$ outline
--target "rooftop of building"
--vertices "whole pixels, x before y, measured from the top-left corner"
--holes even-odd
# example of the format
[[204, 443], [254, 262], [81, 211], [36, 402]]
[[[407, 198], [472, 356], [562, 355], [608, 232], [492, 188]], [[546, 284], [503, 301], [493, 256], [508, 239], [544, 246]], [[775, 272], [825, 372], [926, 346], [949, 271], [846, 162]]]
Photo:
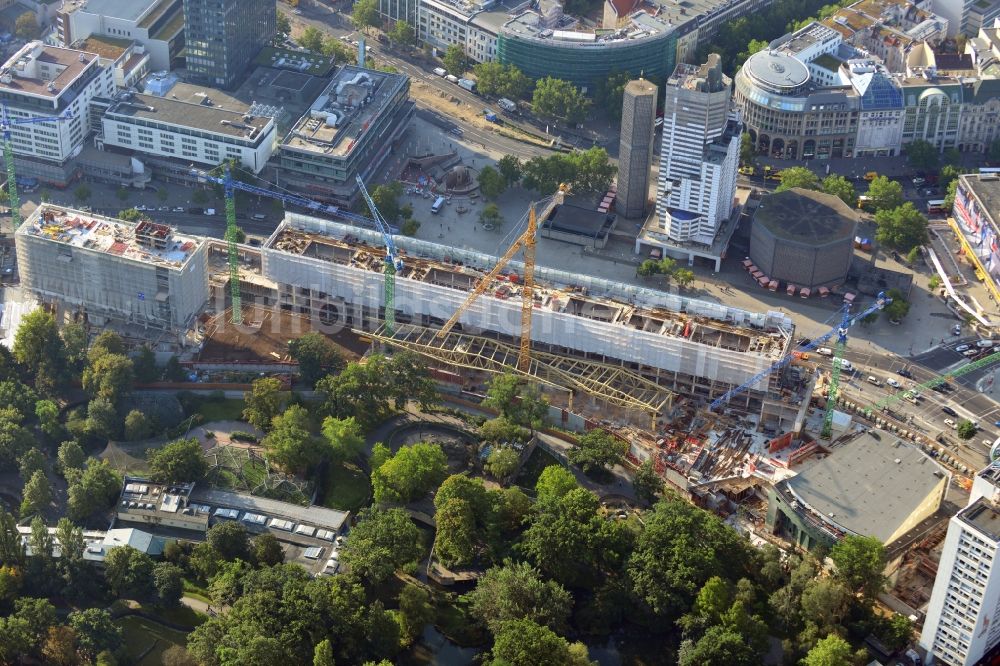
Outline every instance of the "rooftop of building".
[[108, 109], [108, 114], [153, 121], [177, 127], [192, 128], [206, 132], [242, 139], [253, 142], [257, 140], [273, 121], [270, 117], [248, 115], [249, 107], [243, 105], [243, 110], [226, 109], [212, 105], [176, 100], [170, 98], [129, 92], [120, 94]]
[[50, 204], [43, 203], [22, 224], [16, 234], [36, 237], [78, 248], [117, 256], [140, 263], [146, 263], [179, 271], [204, 242], [202, 238], [177, 234], [168, 226], [147, 221], [132, 223]]
[[68, 87], [98, 58], [97, 54], [78, 50], [52, 46], [37, 41], [30, 42], [20, 49], [0, 69], [0, 90], [6, 90], [17, 93], [23, 93], [54, 98], [58, 96]]
[[918, 447], [882, 432], [877, 437], [867, 432], [834, 449], [827, 457], [819, 459], [785, 482], [795, 498], [804, 503], [825, 521], [829, 521], [852, 533], [874, 537], [885, 543], [914, 513], [948, 475]]
[[777, 238], [809, 245], [820, 246], [848, 238], [853, 238], [859, 218], [856, 212], [838, 197], [821, 192], [799, 188], [794, 188], [765, 196], [754, 213], [753, 225], [761, 225]]
[[936, 22], [943, 26], [944, 22], [937, 15], [919, 8], [908, 0], [862, 0], [841, 9], [822, 21], [823, 25], [836, 31], [848, 38], [859, 32], [866, 30], [875, 30], [885, 41], [904, 47], [924, 37], [933, 34], [937, 29], [932, 24]]
[[[164, 540], [144, 531], [133, 528], [116, 528], [105, 531], [97, 530], [83, 530], [83, 537], [84, 545], [83, 560], [93, 562], [103, 562], [112, 548], [122, 546], [130, 546], [150, 556], [157, 556], [162, 554], [165, 544]], [[30, 525], [19, 525], [17, 529], [28, 556], [32, 555], [30, 538], [32, 529]], [[58, 558], [62, 556], [61, 545], [58, 540], [56, 527], [47, 527], [47, 531], [53, 539], [52, 556]]]
[[674, 87], [694, 91], [709, 93], [720, 92], [729, 88], [732, 82], [730, 78], [722, 73], [721, 60], [718, 54], [709, 53], [707, 62], [700, 65], [679, 63], [666, 82], [666, 87]]
[[390, 101], [407, 82], [406, 75], [388, 73], [350, 65], [341, 67], [307, 111], [296, 123], [282, 141], [282, 147], [342, 157], [348, 154], [378, 117], [385, 112]]
[[[349, 518], [350, 513], [317, 506], [302, 506], [282, 501], [235, 492], [218, 490], [191, 483], [156, 483], [141, 477], [126, 477], [118, 505], [118, 513], [126, 515], [145, 515], [182, 520], [195, 528], [207, 527], [211, 520], [238, 520], [252, 527], [269, 528], [284, 532], [294, 532], [311, 537], [316, 536], [316, 530], [326, 530], [334, 533], [339, 532]], [[305, 526], [312, 526], [313, 532], [306, 534]]]
[[808, 83], [810, 78], [809, 68], [797, 58], [784, 52], [772, 49], [765, 49], [750, 56], [743, 66], [743, 71], [753, 80], [771, 90], [779, 91], [794, 90]]
[[163, 0], [69, 0], [62, 5], [63, 12], [82, 11], [94, 14], [126, 21], [137, 21], [154, 5]]
[[635, 96], [641, 96], [645, 95], [656, 94], [657, 90], [657, 86], [651, 82], [643, 78], [639, 78], [628, 82], [625, 87], [625, 91], [630, 95]]
[[995, 226], [1000, 226], [1000, 174], [965, 174], [960, 176], [961, 182], [965, 187], [971, 191], [982, 204], [978, 209], [990, 218]]
[[567, 202], [554, 207], [546, 219], [540, 222], [543, 227], [557, 231], [585, 236], [589, 238], [605, 237], [610, 231], [615, 219], [615, 214], [597, 211], [593, 205], [580, 205], [585, 203], [568, 201]]
[[829, 26], [817, 22], [813, 22], [771, 43], [773, 46], [790, 55], [795, 55], [817, 44], [834, 42], [838, 39], [836, 31]]
[[335, 58], [333, 57], [307, 51], [301, 51], [270, 46], [263, 48], [254, 61], [256, 65], [305, 73], [313, 76], [324, 77], [330, 74], [335, 66]]
[[974, 502], [960, 511], [956, 516], [960, 520], [991, 539], [996, 543], [1000, 543], [1000, 508], [985, 497], [980, 497]]
[[510, 19], [503, 24], [502, 30], [504, 34], [523, 38], [549, 42], [567, 47], [591, 47], [622, 46], [641, 39], [669, 33], [677, 26], [661, 13], [644, 11], [640, 9], [629, 16], [624, 27], [612, 30], [600, 30], [590, 27], [582, 27], [577, 19], [567, 16], [561, 17], [554, 28], [547, 26], [541, 15], [534, 11], [526, 11]]
[[100, 58], [107, 60], [114, 61], [121, 57], [132, 45], [132, 40], [114, 38], [96, 35], [92, 35], [78, 43], [79, 49], [83, 51], [97, 54]]
[[[580, 289], [579, 285], [586, 275], [566, 275], [565, 282], [552, 277], [556, 272], [537, 266], [535, 294], [542, 310], [575, 315], [672, 337], [686, 337], [692, 342], [723, 348], [739, 353], [754, 353], [777, 359], [784, 353], [786, 342], [778, 328], [752, 327], [751, 321], [768, 322], [774, 313], [761, 315], [735, 310], [719, 311], [700, 301], [688, 300], [673, 309], [661, 296], [646, 300], [646, 292], [640, 289], [634, 294], [611, 297]], [[365, 230], [303, 216], [291, 215], [276, 230], [264, 245], [265, 249], [306, 257], [377, 273], [382, 273], [385, 254], [380, 236]], [[396, 243], [405, 264], [398, 278], [425, 282], [462, 291], [471, 291], [487, 271], [495, 265], [497, 258], [470, 252], [464, 253], [460, 264], [454, 248], [398, 237]], [[481, 298], [519, 298], [520, 284], [503, 275], [498, 277]], [[521, 270], [517, 265], [510, 265], [510, 271], [516, 274]], [[548, 212], [544, 210], [538, 212], [542, 220], [548, 218]], [[298, 227], [299, 223], [309, 226], [310, 230]], [[779, 325], [791, 327], [791, 320]], [[315, 231], [310, 229], [317, 225], [323, 227]]]

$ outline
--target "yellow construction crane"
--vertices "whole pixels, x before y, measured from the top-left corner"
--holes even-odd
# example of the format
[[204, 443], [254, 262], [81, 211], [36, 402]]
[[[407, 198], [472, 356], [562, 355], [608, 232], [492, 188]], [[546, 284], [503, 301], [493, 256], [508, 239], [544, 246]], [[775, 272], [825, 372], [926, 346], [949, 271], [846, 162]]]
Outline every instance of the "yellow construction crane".
[[[464, 302], [438, 332], [436, 338], [443, 338], [449, 333], [463, 313], [485, 292], [512, 258], [523, 248], [524, 252], [524, 272], [522, 288], [521, 325], [521, 338], [517, 364], [517, 368], [525, 373], [528, 369], [530, 358], [531, 323], [533, 305], [535, 254], [537, 223], [535, 208], [533, 203], [529, 210], [527, 228], [512, 244], [490, 272], [479, 281]], [[567, 190], [561, 188], [562, 193]]]

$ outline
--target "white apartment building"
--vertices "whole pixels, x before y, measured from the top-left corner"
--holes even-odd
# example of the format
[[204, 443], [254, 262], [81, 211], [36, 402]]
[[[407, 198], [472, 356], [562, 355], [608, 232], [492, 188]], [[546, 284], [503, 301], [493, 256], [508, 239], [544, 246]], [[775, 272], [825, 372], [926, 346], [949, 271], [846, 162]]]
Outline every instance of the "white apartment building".
[[[663, 251], [668, 254], [686, 256], [691, 263], [695, 257], [682, 247], [689, 244], [712, 246], [721, 224], [731, 216], [736, 189], [741, 125], [730, 104], [730, 79], [722, 74], [720, 58], [710, 53], [707, 64], [701, 66], [679, 65], [666, 84], [657, 203], [658, 231], [664, 236]], [[636, 240], [636, 253], [640, 250], [640, 240]]]
[[[60, 164], [79, 153], [90, 130], [89, 119], [91, 102], [96, 97], [110, 97], [114, 90], [113, 69], [100, 66], [98, 54], [46, 45], [36, 41], [25, 45], [0, 68], [0, 101], [6, 105], [9, 117], [14, 120], [36, 117], [54, 117], [65, 116], [68, 120], [11, 125], [11, 137], [14, 154], [25, 158], [26, 163], [41, 161]], [[30, 167], [19, 171], [26, 176], [35, 175]]]
[[236, 159], [247, 170], [260, 173], [272, 155], [276, 144], [276, 127], [273, 117], [249, 115], [249, 107], [225, 108], [148, 95], [126, 92], [120, 94], [106, 111], [102, 119], [102, 133], [97, 140], [99, 148], [112, 146], [135, 153], [176, 159], [184, 162], [213, 167], [228, 159]]
[[928, 663], [952, 666], [973, 666], [1000, 641], [1000, 568], [996, 566], [1000, 550], [1000, 507], [996, 504], [1000, 498], [1000, 467], [992, 465], [976, 475], [968, 505], [951, 518], [920, 640], [921, 646], [928, 651]]
[[473, 62], [490, 62], [496, 59], [497, 47], [497, 36], [503, 23], [509, 19], [507, 9], [493, 0], [476, 0], [470, 3], [459, 0], [421, 0], [418, 6], [417, 35], [420, 40], [440, 50], [452, 45], [461, 46]]
[[54, 22], [56, 37], [63, 46], [73, 46], [77, 42], [93, 35], [138, 42], [150, 56], [151, 67], [156, 70], [170, 70], [175, 59], [183, 47], [184, 16], [182, 0], [67, 0], [62, 3]]

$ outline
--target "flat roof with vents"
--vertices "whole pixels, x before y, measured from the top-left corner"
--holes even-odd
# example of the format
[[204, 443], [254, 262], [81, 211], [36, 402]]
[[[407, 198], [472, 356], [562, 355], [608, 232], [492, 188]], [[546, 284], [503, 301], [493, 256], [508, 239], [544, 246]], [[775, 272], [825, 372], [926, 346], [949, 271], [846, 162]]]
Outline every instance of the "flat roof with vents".
[[995, 542], [1000, 543], [1000, 510], [985, 498], [982, 497], [958, 513], [958, 518], [981, 533], [990, 538]]
[[251, 107], [244, 104], [236, 104], [227, 100], [225, 108], [212, 101], [212, 90], [198, 103], [135, 93], [124, 95], [109, 107], [106, 113], [109, 120], [128, 121], [133, 118], [156, 124], [177, 128], [190, 128], [214, 134], [240, 139], [250, 143], [257, 143], [267, 134], [266, 130], [273, 124], [273, 119], [265, 116], [246, 117]]
[[879, 433], [878, 439], [866, 432], [847, 443], [834, 449], [829, 455], [816, 461], [785, 482], [796, 498], [825, 519], [853, 533], [876, 537], [885, 544], [949, 476], [915, 445], [905, 443], [887, 433]]

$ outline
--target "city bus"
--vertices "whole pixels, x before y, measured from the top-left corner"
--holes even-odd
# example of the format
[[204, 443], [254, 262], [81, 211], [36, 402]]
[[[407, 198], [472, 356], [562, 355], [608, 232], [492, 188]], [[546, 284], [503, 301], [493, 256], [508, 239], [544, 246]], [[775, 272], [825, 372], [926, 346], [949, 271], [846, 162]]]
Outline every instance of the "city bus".
[[947, 215], [947, 210], [945, 206], [945, 202], [942, 198], [941, 200], [929, 200], [927, 204], [927, 212], [928, 216], [942, 216]]

